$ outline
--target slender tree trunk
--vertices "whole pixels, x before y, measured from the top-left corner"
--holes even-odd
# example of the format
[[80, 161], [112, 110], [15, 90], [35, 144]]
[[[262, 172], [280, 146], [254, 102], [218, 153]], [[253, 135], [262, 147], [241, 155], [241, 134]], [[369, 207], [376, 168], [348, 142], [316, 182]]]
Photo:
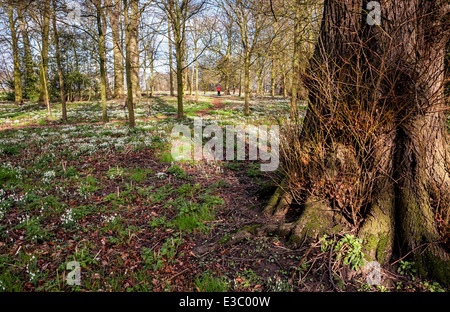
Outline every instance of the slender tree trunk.
[[193, 95], [193, 91], [194, 87], [193, 88], [194, 81], [194, 77], [195, 71], [193, 67], [192, 69], [190, 69], [191, 78], [189, 84], [189, 95], [191, 96]]
[[168, 35], [169, 53], [169, 80], [170, 96], [174, 96], [174, 92], [173, 75], [173, 65], [172, 52], [173, 54], [172, 45], [172, 38], [171, 40], [172, 34], [172, 28], [170, 20], [168, 20]]
[[150, 75], [150, 77], [148, 87], [148, 92], [150, 92], [150, 97], [153, 97], [154, 93], [154, 51], [150, 52], [147, 47], [147, 57], [149, 61]]
[[242, 70], [240, 70], [239, 77], [239, 91], [238, 96], [241, 97], [242, 93]]
[[[140, 80], [140, 76], [139, 71], [140, 71], [139, 58], [139, 38], [138, 31], [140, 15], [139, 10], [139, 0], [130, 0], [130, 8], [131, 10], [129, 20], [132, 26], [132, 30], [130, 36], [130, 44], [131, 60], [132, 80], [134, 95], [135, 99], [141, 96]], [[135, 106], [136, 102], [137, 101], [133, 101]]]
[[126, 58], [125, 62], [126, 64], [126, 71], [127, 93], [127, 98], [126, 102], [128, 109], [129, 128], [135, 128], [134, 102], [134, 97], [135, 99], [132, 78], [131, 55], [132, 51], [130, 41], [131, 41], [134, 24], [129, 22], [129, 9], [128, 5], [127, 0], [124, 0], [125, 24]]
[[102, 8], [101, 7], [101, 3], [100, 1], [96, 3], [97, 17], [96, 15], [97, 21], [97, 26], [99, 38], [98, 44], [99, 54], [100, 81], [101, 92], [102, 114], [102, 119], [103, 123], [108, 123], [107, 106], [107, 97], [106, 74], [106, 64], [105, 59], [106, 55], [105, 48], [105, 36], [103, 32], [101, 13]]
[[197, 40], [195, 40], [194, 43], [194, 47], [195, 65], [195, 100], [197, 103], [199, 99], [198, 95], [199, 79], [198, 59], [198, 57], [197, 52], [198, 54], [197, 47]]
[[295, 118], [295, 114], [297, 113], [298, 99], [298, 91], [300, 80], [301, 44], [302, 44], [301, 27], [302, 16], [300, 3], [296, 1], [295, 6], [295, 14], [293, 35], [293, 44], [292, 67], [292, 76], [291, 95], [291, 99], [290, 108], [291, 118]]
[[183, 106], [183, 64], [182, 47], [178, 47], [176, 53], [176, 61], [177, 69], [176, 67], [177, 87], [177, 118], [180, 119], [184, 119]]
[[[104, 64], [106, 88], [106, 95], [107, 99], [112, 97], [112, 93], [109, 81], [107, 65], [106, 46], [106, 39], [105, 41], [105, 45], [103, 49], [105, 63]], [[107, 27], [106, 8], [102, 8], [101, 11], [101, 18], [102, 28], [104, 36], [106, 36], [107, 31]]]
[[276, 60], [274, 56], [272, 56], [271, 71], [271, 75], [270, 86], [271, 84], [270, 90], [271, 96], [274, 97], [275, 95], [275, 86], [276, 68]]
[[249, 57], [246, 52], [246, 55], [244, 59], [244, 115], [248, 116], [249, 115], [249, 111], [250, 93], [251, 92], [250, 85], [250, 57]]
[[39, 103], [47, 105], [48, 110], [50, 116], [50, 107], [48, 91], [47, 84], [48, 58], [49, 42], [49, 34], [50, 12], [50, 1], [44, 1], [43, 17], [42, 34], [41, 32], [42, 40], [41, 38], [42, 43], [41, 50], [41, 64], [40, 69], [41, 67], [39, 78], [40, 76], [39, 83]]
[[53, 0], [53, 10], [54, 8], [53, 17], [53, 28], [55, 44], [55, 56], [56, 58], [58, 75], [60, 88], [60, 96], [62, 108], [62, 119], [65, 123], [67, 120], [67, 113], [65, 95], [64, 81], [62, 67], [61, 62], [60, 49], [59, 40], [59, 36], [57, 28], [56, 17], [56, 4], [55, 0]]
[[11, 38], [13, 54], [14, 72], [14, 91], [15, 103], [19, 105], [23, 103], [22, 92], [22, 85], [20, 67], [19, 55], [18, 38], [16, 30], [16, 20], [14, 14], [13, 6], [10, 3], [8, 12], [9, 18], [9, 23], [11, 34]]
[[259, 96], [263, 96], [264, 92], [263, 87], [263, 77], [264, 65], [264, 61], [263, 57], [261, 53], [258, 53], [258, 62], [257, 77], [257, 95]]
[[182, 12], [180, 7], [175, 7], [173, 2], [169, 1], [170, 5], [170, 9], [173, 13], [172, 12], [171, 22], [173, 30], [176, 58], [176, 66], [177, 88], [177, 118], [180, 119], [184, 118], [183, 105], [184, 88], [183, 73], [184, 68], [185, 48], [185, 36]]

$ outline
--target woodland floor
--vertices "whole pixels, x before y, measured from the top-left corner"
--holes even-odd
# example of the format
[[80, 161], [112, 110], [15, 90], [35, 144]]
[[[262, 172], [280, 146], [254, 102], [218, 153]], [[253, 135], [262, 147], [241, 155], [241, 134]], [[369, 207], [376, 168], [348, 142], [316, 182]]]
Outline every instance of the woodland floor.
[[[362, 274], [349, 268], [338, 268], [331, 264], [332, 253], [322, 252], [321, 243], [292, 249], [279, 237], [263, 237], [245, 240], [233, 245], [221, 244], [221, 240], [242, 227], [269, 222], [260, 212], [273, 188], [273, 176], [262, 173], [257, 161], [173, 162], [169, 141], [171, 130], [176, 123], [176, 98], [162, 95], [150, 99], [142, 98], [136, 108], [137, 128], [131, 132], [126, 125], [126, 112], [121, 104], [109, 102], [110, 122], [103, 126], [101, 122], [101, 108], [98, 102], [82, 102], [68, 103], [68, 124], [60, 123], [60, 106], [54, 105], [52, 118], [46, 118], [46, 109], [30, 102], [19, 107], [7, 102], [0, 103], [0, 291], [405, 291], [403, 292], [445, 290], [437, 284], [419, 279], [406, 259], [382, 270], [383, 285], [369, 286]], [[252, 98], [250, 118], [243, 115], [243, 99], [236, 96], [201, 95], [197, 104], [192, 97], [188, 97], [185, 106], [186, 118], [183, 122], [192, 128], [194, 116], [201, 116], [204, 123], [221, 125], [271, 124], [270, 116], [288, 116], [288, 104], [283, 98]], [[66, 265], [74, 259], [81, 264], [81, 285], [68, 286], [64, 279], [70, 271]]]

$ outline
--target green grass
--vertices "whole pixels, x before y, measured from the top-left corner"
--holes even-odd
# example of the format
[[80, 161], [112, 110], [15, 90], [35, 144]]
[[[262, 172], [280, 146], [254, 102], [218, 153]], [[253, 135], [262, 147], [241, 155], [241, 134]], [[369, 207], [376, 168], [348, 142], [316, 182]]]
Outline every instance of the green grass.
[[187, 179], [188, 177], [188, 175], [183, 168], [182, 168], [176, 164], [174, 164], [166, 170], [166, 173], [172, 174], [176, 177], [182, 179]]
[[148, 269], [155, 271], [160, 270], [166, 263], [170, 264], [176, 262], [177, 251], [178, 247], [182, 244], [183, 240], [177, 237], [171, 237], [166, 240], [158, 250], [152, 250], [154, 249], [144, 247], [142, 250], [142, 257], [144, 262], [144, 266]]
[[195, 287], [198, 291], [203, 292], [226, 292], [229, 288], [228, 284], [229, 284], [226, 278], [222, 276], [218, 276], [209, 272], [205, 272], [198, 276], [197, 276], [194, 282]]
[[14, 183], [17, 179], [17, 171], [14, 170], [14, 169], [2, 166], [0, 166], [0, 183], [2, 184], [7, 182], [10, 183]]

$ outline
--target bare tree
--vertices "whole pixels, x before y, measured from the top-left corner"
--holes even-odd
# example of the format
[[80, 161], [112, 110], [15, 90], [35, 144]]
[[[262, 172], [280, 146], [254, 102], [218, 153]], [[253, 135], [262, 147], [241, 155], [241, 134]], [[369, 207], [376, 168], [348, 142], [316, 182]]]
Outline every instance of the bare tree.
[[251, 89], [250, 84], [250, 68], [253, 62], [252, 59], [257, 48], [261, 33], [268, 25], [270, 20], [263, 18], [265, 17], [257, 12], [252, 6], [263, 6], [263, 1], [259, 1], [253, 2], [245, 0], [224, 0], [222, 5], [225, 11], [234, 21], [239, 27], [241, 40], [244, 77], [244, 91], [245, 95], [244, 104], [244, 114], [249, 116], [249, 105]]
[[177, 88], [177, 118], [180, 119], [184, 118], [183, 107], [183, 71], [185, 67], [184, 62], [186, 55], [185, 56], [186, 25], [188, 20], [200, 12], [205, 4], [205, 1], [185, 0], [180, 1], [170, 0], [159, 2], [160, 7], [164, 10], [167, 15], [170, 24], [172, 28], [174, 37], [173, 39], [175, 48], [176, 64]]

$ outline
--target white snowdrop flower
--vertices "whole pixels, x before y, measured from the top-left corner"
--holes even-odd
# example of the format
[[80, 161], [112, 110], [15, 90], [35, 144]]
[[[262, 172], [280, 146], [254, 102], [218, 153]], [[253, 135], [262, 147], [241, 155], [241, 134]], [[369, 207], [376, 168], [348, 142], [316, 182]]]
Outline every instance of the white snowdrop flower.
[[56, 175], [55, 171], [51, 170], [46, 172], [43, 175], [43, 177], [42, 182], [46, 184], [48, 184], [52, 182]]
[[156, 175], [157, 178], [163, 180], [161, 179], [165, 179], [168, 175], [167, 173], [162, 172], [158, 172]]
[[115, 221], [117, 216], [117, 213], [114, 214], [109, 216], [102, 216], [102, 220], [107, 223], [110, 223]]
[[65, 225], [67, 225], [73, 222], [74, 222], [74, 216], [71, 208], [67, 209], [60, 218], [61, 222]]

